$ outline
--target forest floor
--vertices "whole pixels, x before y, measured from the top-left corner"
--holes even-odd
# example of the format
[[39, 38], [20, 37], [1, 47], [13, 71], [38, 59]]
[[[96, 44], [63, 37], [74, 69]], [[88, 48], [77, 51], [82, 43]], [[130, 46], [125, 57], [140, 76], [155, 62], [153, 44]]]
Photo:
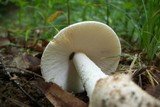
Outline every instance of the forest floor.
[[[42, 80], [40, 65], [41, 56], [46, 45], [47, 45], [48, 41], [39, 39], [35, 40], [29, 39], [26, 42], [24, 38], [19, 38], [14, 35], [10, 35], [9, 31], [3, 31], [1, 30], [0, 34], [4, 36], [0, 36], [0, 107], [37, 107], [51, 107], [56, 106], [56, 104], [62, 105], [61, 107], [63, 107], [64, 103], [63, 100], [68, 100], [64, 98], [66, 93], [67, 93], [60, 89], [54, 84], [45, 83], [43, 79]], [[160, 85], [160, 58], [157, 56], [153, 62], [149, 63], [146, 61], [142, 52], [137, 49], [124, 48], [122, 43], [122, 54], [119, 66], [117, 72], [121, 72], [126, 73], [130, 72], [134, 74], [132, 77], [136, 84], [137, 84], [143, 89], [150, 94], [158, 99], [160, 99]], [[79, 102], [83, 101], [86, 104], [88, 104], [88, 98], [85, 93], [80, 93], [72, 94], [74, 99], [67, 99], [72, 100]], [[60, 99], [57, 94], [61, 95]], [[75, 99], [78, 98], [79, 100]]]

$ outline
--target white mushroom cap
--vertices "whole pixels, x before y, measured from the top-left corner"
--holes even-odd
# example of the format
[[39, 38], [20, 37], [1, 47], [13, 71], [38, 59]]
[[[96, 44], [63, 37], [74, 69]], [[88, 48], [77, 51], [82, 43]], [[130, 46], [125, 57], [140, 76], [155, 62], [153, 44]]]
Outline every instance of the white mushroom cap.
[[44, 78], [47, 82], [53, 82], [57, 84], [63, 88], [65, 90], [69, 91], [80, 92], [84, 90], [84, 89], [83, 85], [75, 68], [72, 61], [68, 60], [73, 56], [74, 52], [82, 52], [86, 54], [104, 73], [109, 74], [115, 71], [118, 65], [121, 52], [121, 48], [119, 40], [117, 36], [113, 30], [108, 26], [102, 23], [94, 21], [84, 21], [86, 22], [82, 22], [71, 25], [61, 30], [47, 46], [42, 56], [41, 62], [42, 74]]

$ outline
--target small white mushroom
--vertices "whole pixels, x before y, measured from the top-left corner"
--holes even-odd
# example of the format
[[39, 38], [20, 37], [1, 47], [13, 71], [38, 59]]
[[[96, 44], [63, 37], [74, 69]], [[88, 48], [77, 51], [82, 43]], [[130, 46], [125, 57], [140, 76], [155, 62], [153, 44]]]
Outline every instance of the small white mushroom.
[[55, 37], [47, 46], [42, 56], [41, 62], [42, 74], [45, 80], [49, 82], [53, 82], [61, 86], [64, 90], [77, 92], [81, 92], [86, 90], [89, 98], [90, 98], [89, 107], [148, 107], [159, 107], [160, 103], [154, 98], [145, 92], [140, 88], [131, 80], [129, 76], [123, 74], [110, 76], [108, 75], [115, 71], [118, 65], [120, 57], [121, 52], [121, 48], [119, 40], [114, 31], [108, 26], [102, 23], [93, 21], [86, 21], [71, 25], [61, 30]]

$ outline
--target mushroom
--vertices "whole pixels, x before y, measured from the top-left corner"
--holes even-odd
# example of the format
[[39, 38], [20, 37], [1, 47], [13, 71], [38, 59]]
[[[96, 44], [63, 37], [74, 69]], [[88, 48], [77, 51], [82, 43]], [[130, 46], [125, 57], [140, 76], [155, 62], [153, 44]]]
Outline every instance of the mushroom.
[[130, 75], [126, 74], [115, 74], [110, 76], [109, 76], [106, 78], [105, 78], [98, 80], [98, 81], [93, 92], [93, 93], [90, 98], [89, 107], [160, 107], [160, 101], [150, 95], [146, 92], [144, 91], [137, 85], [133, 82]]
[[134, 107], [143, 107], [147, 106], [156, 107], [160, 106], [160, 102], [148, 94], [140, 88], [131, 80], [130, 75], [123, 74], [108, 76], [115, 71], [118, 65], [120, 57], [121, 52], [121, 48], [119, 40], [114, 31], [108, 26], [102, 23], [94, 21], [86, 21], [71, 25], [61, 30], [47, 46], [44, 51], [41, 61], [42, 75], [47, 82], [53, 82], [61, 86], [64, 90], [77, 92], [81, 92], [85, 90], [87, 91], [87, 94], [90, 100], [89, 107], [129, 107], [127, 106]]
[[69, 91], [80, 92], [84, 91], [84, 88], [87, 92], [89, 97], [92, 93], [94, 88], [97, 81], [101, 78], [107, 77], [108, 74], [110, 74], [115, 71], [118, 65], [120, 57], [121, 52], [121, 48], [119, 40], [115, 33], [110, 27], [105, 24], [99, 22], [93, 21], [86, 21], [78, 23], [69, 26], [61, 30], [47, 46], [44, 51], [41, 61], [42, 75], [47, 82], [53, 82], [57, 84], [63, 88], [65, 90]]

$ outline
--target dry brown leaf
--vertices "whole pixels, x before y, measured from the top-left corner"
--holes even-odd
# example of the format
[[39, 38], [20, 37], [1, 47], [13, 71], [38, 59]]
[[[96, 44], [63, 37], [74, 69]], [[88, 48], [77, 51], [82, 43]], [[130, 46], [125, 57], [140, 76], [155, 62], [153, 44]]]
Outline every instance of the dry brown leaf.
[[30, 54], [22, 54], [24, 55], [20, 55], [14, 58], [14, 62], [15, 62], [17, 67], [20, 68], [27, 69], [34, 72], [39, 72], [40, 68], [39, 64], [40, 66], [40, 59]]
[[34, 41], [30, 41], [29, 43], [28, 41], [28, 45], [27, 48], [35, 51], [42, 52], [44, 51], [44, 47], [42, 47], [42, 44]]
[[22, 55], [18, 55], [18, 56], [14, 58], [13, 62], [13, 64], [14, 62], [16, 67], [25, 69], [29, 67], [29, 64], [27, 63]]
[[43, 52], [45, 47], [46, 47], [49, 42], [47, 40], [41, 39], [39, 39], [35, 41], [33, 40], [31, 40], [27, 42], [27, 48], [38, 52]]
[[53, 83], [48, 83], [43, 81], [43, 80], [39, 80], [37, 81], [38, 85], [38, 89], [39, 87], [40, 89], [45, 95], [52, 104], [56, 107], [87, 107], [87, 104], [85, 103], [81, 100], [75, 97], [71, 94], [63, 90], [57, 85]]
[[28, 62], [30, 66], [35, 66], [40, 65], [40, 59], [39, 59], [35, 57], [31, 54], [23, 54], [23, 58]]

